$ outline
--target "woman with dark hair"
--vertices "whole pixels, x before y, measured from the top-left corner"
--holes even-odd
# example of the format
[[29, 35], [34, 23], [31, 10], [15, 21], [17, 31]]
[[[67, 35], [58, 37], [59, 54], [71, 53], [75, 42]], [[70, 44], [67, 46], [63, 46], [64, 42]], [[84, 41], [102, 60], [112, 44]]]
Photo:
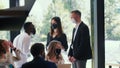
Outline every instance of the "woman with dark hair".
[[57, 17], [53, 17], [51, 20], [51, 31], [48, 33], [47, 38], [47, 42], [46, 47], [48, 47], [48, 45], [52, 40], [56, 40], [61, 42], [62, 44], [63, 49], [66, 51], [67, 51], [68, 47], [67, 38], [65, 33], [63, 33], [61, 22], [60, 18], [56, 16]]

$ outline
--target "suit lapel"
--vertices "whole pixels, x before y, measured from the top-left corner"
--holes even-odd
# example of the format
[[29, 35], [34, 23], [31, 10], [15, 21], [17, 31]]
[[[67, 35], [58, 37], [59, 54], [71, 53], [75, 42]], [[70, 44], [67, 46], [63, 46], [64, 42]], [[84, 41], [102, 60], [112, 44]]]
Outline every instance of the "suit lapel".
[[[78, 36], [79, 32], [78, 34], [79, 30], [81, 30], [81, 26], [83, 25], [83, 22], [81, 22], [77, 30], [77, 31], [74, 41], [72, 36], [73, 43], [75, 41]], [[75, 31], [74, 30], [74, 32], [75, 32]], [[74, 35], [73, 34], [73, 36], [74, 36]]]

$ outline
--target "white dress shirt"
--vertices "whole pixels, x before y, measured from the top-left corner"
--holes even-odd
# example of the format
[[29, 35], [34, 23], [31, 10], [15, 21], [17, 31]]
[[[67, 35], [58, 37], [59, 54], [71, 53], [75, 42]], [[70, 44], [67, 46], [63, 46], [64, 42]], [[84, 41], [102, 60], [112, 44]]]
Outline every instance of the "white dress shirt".
[[[73, 38], [73, 42], [74, 41], [78, 30], [78, 28], [81, 23], [81, 22], [77, 24], [76, 23], [75, 30]], [[71, 47], [73, 50], [73, 43]]]
[[29, 58], [27, 56], [30, 52], [29, 48], [30, 44], [31, 36], [30, 38], [30, 34], [29, 36], [28, 34], [24, 32], [25, 33], [22, 33], [17, 36], [16, 37], [13, 42], [13, 45], [22, 52], [20, 54], [21, 60], [16, 62], [15, 63], [15, 68], [21, 68], [22, 65], [27, 62], [27, 58]]
[[81, 22], [77, 24], [76, 23], [75, 30], [73, 40], [74, 42], [77, 32], [78, 28], [81, 23]]

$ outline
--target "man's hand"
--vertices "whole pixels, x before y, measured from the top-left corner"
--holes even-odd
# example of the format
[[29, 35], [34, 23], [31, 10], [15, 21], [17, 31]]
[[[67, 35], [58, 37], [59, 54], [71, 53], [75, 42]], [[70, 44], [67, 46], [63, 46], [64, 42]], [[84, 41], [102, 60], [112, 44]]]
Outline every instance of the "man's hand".
[[72, 62], [71, 57], [70, 55], [68, 58], [70, 62]]
[[72, 56], [73, 57], [69, 56], [69, 61], [73, 63], [74, 62], [77, 60]]
[[12, 49], [16, 47], [13, 46], [13, 43], [9, 41], [9, 44]]

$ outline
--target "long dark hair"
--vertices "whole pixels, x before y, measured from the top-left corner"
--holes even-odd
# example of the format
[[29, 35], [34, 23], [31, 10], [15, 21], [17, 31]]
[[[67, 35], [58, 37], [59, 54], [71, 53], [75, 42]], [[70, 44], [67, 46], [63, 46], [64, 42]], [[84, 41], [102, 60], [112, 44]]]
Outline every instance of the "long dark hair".
[[[63, 32], [62, 25], [61, 26], [61, 21], [60, 17], [59, 17], [56, 16], [52, 18], [51, 21], [53, 20], [56, 21], [57, 25], [58, 23], [58, 29], [57, 27], [58, 31], [58, 35], [56, 36], [60, 36]], [[50, 35], [52, 36], [54, 31], [51, 27], [51, 30]]]

